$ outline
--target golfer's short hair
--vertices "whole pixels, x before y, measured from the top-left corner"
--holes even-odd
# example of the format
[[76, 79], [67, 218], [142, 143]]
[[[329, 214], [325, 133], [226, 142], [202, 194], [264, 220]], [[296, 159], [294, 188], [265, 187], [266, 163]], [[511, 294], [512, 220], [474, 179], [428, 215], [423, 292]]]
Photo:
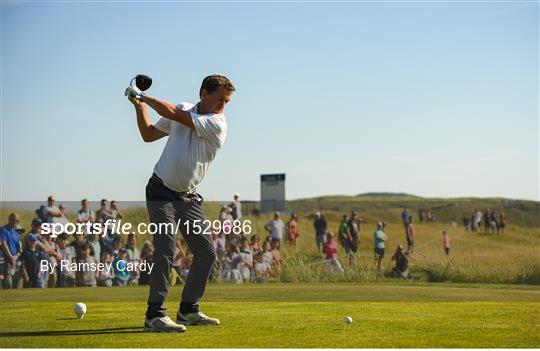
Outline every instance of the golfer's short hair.
[[200, 94], [202, 94], [202, 90], [206, 90], [207, 94], [211, 94], [217, 89], [221, 86], [225, 88], [229, 92], [234, 92], [236, 89], [228, 78], [224, 76], [220, 75], [211, 75], [204, 78], [202, 82], [200, 90]]

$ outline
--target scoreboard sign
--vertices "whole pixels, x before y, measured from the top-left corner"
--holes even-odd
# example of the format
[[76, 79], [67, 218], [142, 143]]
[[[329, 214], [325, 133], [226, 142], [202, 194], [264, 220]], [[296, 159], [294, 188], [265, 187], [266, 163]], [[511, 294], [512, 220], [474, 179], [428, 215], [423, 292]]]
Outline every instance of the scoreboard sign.
[[285, 211], [285, 174], [265, 174], [261, 176], [261, 212], [281, 211]]

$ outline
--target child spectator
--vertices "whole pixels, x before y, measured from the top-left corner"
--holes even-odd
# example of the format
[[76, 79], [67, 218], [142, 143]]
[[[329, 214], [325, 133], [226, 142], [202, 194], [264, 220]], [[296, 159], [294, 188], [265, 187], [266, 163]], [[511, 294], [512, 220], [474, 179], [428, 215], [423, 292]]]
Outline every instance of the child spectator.
[[[76, 255], [76, 262], [83, 262], [84, 259], [83, 246], [86, 242], [83, 234], [75, 234], [73, 235], [74, 239], [71, 243], [70, 246], [74, 248]], [[76, 286], [83, 286], [83, 272], [79, 270], [78, 269], [75, 273], [76, 281]]]
[[75, 234], [73, 235], [74, 239], [70, 245], [74, 248], [76, 255], [77, 261], [82, 261], [83, 255], [83, 245], [86, 243], [85, 238], [83, 234]]
[[[112, 250], [112, 255], [116, 258], [119, 256], [120, 252], [124, 247], [124, 241], [122, 237], [120, 236], [116, 236], [114, 239]], [[127, 250], [126, 253], [127, 255]]]
[[443, 242], [445, 254], [448, 255], [450, 254], [450, 238], [446, 230], [444, 230], [442, 231], [443, 237]]
[[[98, 271], [96, 270], [89, 269], [82, 272], [82, 285], [86, 287], [93, 287], [97, 286]], [[91, 253], [91, 247], [88, 243], [84, 243], [82, 247], [83, 255], [81, 262], [91, 264], [95, 263], [95, 259]]]
[[169, 279], [171, 285], [173, 286], [177, 284], [183, 284], [184, 282], [182, 276], [182, 261], [186, 255], [179, 239], [177, 239], [175, 243], [175, 250], [173, 259], [172, 268]]
[[[59, 255], [61, 256], [60, 260], [65, 260], [71, 263], [76, 263], [76, 254], [74, 246], [68, 246], [68, 234], [63, 234], [57, 237], [58, 251]], [[75, 272], [69, 269], [59, 269], [58, 280], [57, 285], [60, 287], [73, 287], [75, 284]]]
[[[153, 262], [153, 255], [154, 249], [153, 244], [149, 241], [145, 241], [143, 245], [141, 254], [140, 259], [141, 264], [143, 264], [148, 263], [148, 264]], [[149, 285], [150, 279], [150, 274], [148, 270], [145, 270], [140, 272], [139, 283], [139, 285]]]
[[21, 268], [21, 276], [23, 279], [25, 288], [36, 288], [40, 287], [39, 280], [42, 273], [40, 269], [40, 260], [47, 260], [47, 256], [41, 251], [37, 249], [36, 243], [37, 239], [36, 235], [32, 233], [27, 236], [26, 241], [26, 249], [22, 251], [21, 258], [22, 263]]
[[114, 271], [114, 275], [113, 284], [116, 286], [127, 286], [130, 278], [130, 273], [127, 269], [127, 251], [124, 249], [120, 249], [118, 255], [113, 264]]
[[240, 255], [244, 259], [240, 263], [239, 268], [243, 281], [251, 281], [251, 271], [253, 267], [253, 254], [250, 247], [248, 240], [244, 237], [240, 241]]
[[391, 259], [392, 261], [396, 261], [396, 266], [392, 269], [391, 273], [393, 277], [399, 277], [408, 278], [408, 267], [409, 255], [404, 249], [403, 245], [398, 245], [394, 254]]
[[224, 282], [231, 283], [242, 283], [242, 279], [239, 268], [239, 265], [242, 259], [239, 253], [239, 250], [237, 246], [233, 244], [229, 244], [226, 253], [222, 260], [222, 278]]
[[226, 235], [221, 231], [222, 232], [217, 233], [215, 237], [214, 245], [216, 250], [216, 255], [220, 263], [225, 253], [226, 239]]
[[281, 262], [282, 260], [280, 250], [280, 241], [275, 239], [271, 239], [273, 240], [270, 242], [270, 246], [271, 250], [270, 252], [272, 255], [271, 265], [274, 275], [275, 276], [279, 276], [281, 273]]
[[262, 252], [260, 252], [256, 255], [255, 260], [254, 270], [255, 276], [255, 281], [260, 283], [264, 283], [267, 282], [269, 275], [270, 277], [271, 268], [269, 264], [264, 260], [264, 256]]
[[93, 257], [94, 257], [95, 263], [100, 263], [101, 251], [101, 246], [99, 242], [99, 234], [88, 234], [86, 237], [87, 242], [89, 245], [91, 249], [91, 253]]
[[253, 235], [250, 240], [251, 240], [250, 244], [253, 255], [255, 256], [261, 252], [262, 252], [261, 246], [260, 244], [260, 240], [258, 235]]
[[[108, 269], [104, 269], [99, 271], [99, 285], [101, 286], [110, 287], [113, 285], [114, 271], [114, 270], [109, 271]], [[107, 251], [106, 251], [102, 253], [101, 258], [101, 263], [107, 264], [111, 264], [113, 260], [111, 254]]]
[[188, 251], [188, 252], [185, 257], [181, 260], [181, 266], [180, 275], [182, 278], [183, 279], [187, 279], [187, 277], [189, 273], [189, 271], [193, 262], [193, 255]]
[[344, 271], [340, 262], [338, 259], [337, 243], [334, 239], [334, 235], [332, 232], [328, 232], [326, 237], [326, 241], [324, 244], [323, 251], [325, 256], [326, 262], [327, 271], [330, 275], [336, 268], [343, 276]]
[[262, 252], [264, 261], [270, 265], [271, 265], [274, 257], [271, 251], [270, 239], [268, 237], [266, 241], [266, 238], [262, 245], [263, 250]]
[[[128, 237], [126, 246], [124, 247], [127, 252], [127, 262], [132, 263], [135, 269], [131, 272], [130, 279], [130, 285], [138, 285], [139, 275], [140, 273], [138, 269], [138, 264], [140, 260], [140, 250], [136, 246], [136, 238], [135, 234], [131, 233]], [[111, 204], [112, 207], [112, 201]]]

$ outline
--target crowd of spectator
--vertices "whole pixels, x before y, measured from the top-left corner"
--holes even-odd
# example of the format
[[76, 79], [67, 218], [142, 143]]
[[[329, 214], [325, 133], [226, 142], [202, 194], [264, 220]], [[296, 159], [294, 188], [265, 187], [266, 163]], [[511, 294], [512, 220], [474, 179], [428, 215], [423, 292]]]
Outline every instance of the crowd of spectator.
[[[110, 232], [106, 235], [77, 233], [71, 236], [63, 234], [57, 236], [41, 234], [42, 223], [68, 223], [65, 206], [61, 204], [57, 206], [54, 196], [49, 196], [47, 203], [36, 210], [36, 218], [32, 219], [30, 231], [25, 235], [25, 231], [20, 224], [20, 216], [16, 213], [10, 213], [8, 220], [8, 224], [0, 229], [0, 282], [3, 288], [38, 287], [42, 288], [50, 287], [134, 285], [148, 283], [148, 272], [137, 269], [151, 262], [153, 249], [152, 243], [148, 241], [143, 244], [143, 254], [138, 250], [136, 234], [127, 235], [127, 242], [124, 242], [124, 237]], [[85, 198], [81, 203], [81, 209], [77, 212], [76, 219], [77, 223], [98, 222], [104, 223], [109, 219], [121, 219], [122, 215], [117, 205], [113, 200], [110, 204], [105, 198], [100, 203], [100, 208], [95, 212], [89, 208], [88, 202]], [[60, 262], [77, 265], [81, 263], [95, 267], [99, 264], [108, 264], [111, 269], [93, 269], [89, 270], [61, 269]], [[129, 263], [135, 268], [131, 270], [125, 269]], [[46, 261], [47, 265], [45, 270], [41, 263]]]
[[[3, 288], [38, 287], [111, 286], [148, 285], [150, 278], [150, 270], [142, 268], [152, 266], [154, 249], [151, 241], [145, 241], [139, 251], [136, 234], [119, 235], [110, 230], [105, 234], [62, 234], [55, 238], [51, 235], [41, 235], [42, 223], [69, 223], [65, 207], [61, 204], [57, 206], [54, 196], [49, 196], [46, 204], [37, 209], [28, 234], [24, 235], [25, 230], [20, 226], [20, 217], [15, 212], [9, 215], [8, 224], [0, 229], [0, 283]], [[222, 207], [219, 213], [220, 230], [212, 229], [212, 239], [217, 256], [211, 279], [231, 283], [257, 282], [263, 283], [280, 277], [282, 264], [281, 245], [286, 243], [292, 247], [297, 245], [300, 235], [298, 217], [294, 212], [285, 223], [280, 212], [275, 212], [272, 219], [262, 226], [267, 233], [263, 240], [257, 235], [232, 234], [229, 226], [235, 221], [242, 219], [242, 205], [236, 193], [232, 202]], [[323, 213], [315, 212], [313, 223], [317, 251], [324, 258], [328, 274], [338, 273], [343, 276], [345, 271], [339, 257], [339, 243], [350, 265], [354, 263], [358, 249], [360, 232], [365, 220], [354, 210], [350, 215], [344, 213], [337, 229], [337, 237], [329, 229]], [[413, 217], [408, 209], [404, 208], [401, 216], [407, 248], [399, 243], [390, 259], [396, 263], [390, 271], [391, 276], [408, 278], [409, 259], [414, 254], [415, 236]], [[82, 199], [80, 209], [76, 214], [76, 223], [105, 223], [109, 220], [123, 219], [123, 215], [115, 201], [101, 200], [98, 211], [90, 210], [88, 200]], [[504, 230], [506, 219], [505, 213], [495, 210], [487, 210], [483, 213], [477, 210], [470, 216], [464, 216], [463, 221], [466, 230], [500, 232]], [[178, 237], [169, 281], [172, 285], [184, 282], [193, 261], [193, 256], [182, 239]], [[382, 275], [387, 238], [386, 222], [377, 222], [373, 235], [375, 263], [374, 270]], [[109, 265], [112, 269], [80, 271], [60, 270], [59, 261], [78, 263]], [[442, 232], [444, 253], [450, 255], [450, 236], [446, 230]], [[41, 261], [47, 261], [48, 269], [42, 270]], [[125, 269], [129, 264], [133, 269]]]
[[477, 208], [472, 214], [468, 215], [464, 213], [462, 222], [464, 227], [466, 231], [481, 232], [495, 234], [504, 234], [504, 230], [506, 226], [507, 219], [505, 213], [496, 209], [487, 209], [482, 212]]

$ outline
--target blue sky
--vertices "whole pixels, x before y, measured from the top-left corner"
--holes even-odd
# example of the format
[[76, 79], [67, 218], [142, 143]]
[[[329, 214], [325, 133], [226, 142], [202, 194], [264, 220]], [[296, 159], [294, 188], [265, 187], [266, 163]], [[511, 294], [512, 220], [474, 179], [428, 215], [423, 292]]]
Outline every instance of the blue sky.
[[199, 189], [208, 200], [226, 200], [236, 191], [245, 199], [258, 199], [260, 173], [287, 173], [287, 198], [380, 191], [404, 192], [425, 196], [498, 196], [539, 200], [538, 45], [538, 2], [499, 2], [217, 3], [2, 3], [2, 163], [1, 196], [3, 200], [41, 200], [53, 193], [60, 200], [114, 198], [122, 200], [144, 200], [144, 188], [165, 142], [143, 143], [138, 133], [133, 107], [122, 95], [132, 75], [145, 72], [155, 79], [149, 94], [176, 103], [182, 101], [196, 102], [201, 79], [212, 72], [228, 75], [238, 89], [226, 112], [229, 124], [228, 139]]

